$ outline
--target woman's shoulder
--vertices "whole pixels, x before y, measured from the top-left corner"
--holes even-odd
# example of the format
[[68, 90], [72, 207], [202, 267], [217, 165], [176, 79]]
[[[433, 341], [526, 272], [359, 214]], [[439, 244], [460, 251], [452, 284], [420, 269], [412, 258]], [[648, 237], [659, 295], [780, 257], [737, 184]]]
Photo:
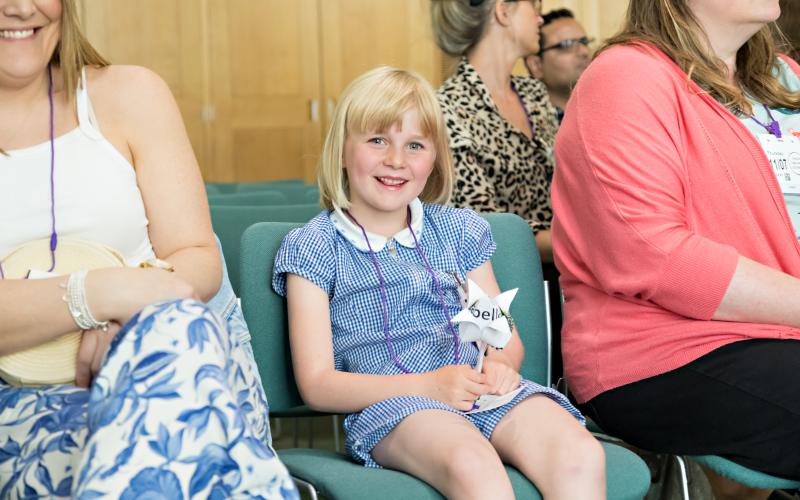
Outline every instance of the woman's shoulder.
[[547, 88], [543, 82], [530, 76], [514, 75], [512, 78], [512, 83], [515, 89], [522, 94], [527, 95], [530, 99], [543, 104], [549, 102], [549, 96], [547, 90]]
[[141, 137], [150, 135], [154, 122], [177, 127], [181, 124], [180, 112], [168, 85], [160, 76], [151, 70], [140, 66], [111, 65], [104, 67], [85, 67], [86, 86], [91, 104], [103, 134], [119, 148], [126, 144], [130, 145]]
[[671, 74], [682, 73], [679, 67], [664, 53], [653, 45], [645, 42], [635, 42], [627, 44], [620, 44], [614, 45], [604, 50], [597, 56], [584, 73], [591, 78], [627, 77], [634, 79], [658, 79], [663, 78], [665, 74]]
[[161, 76], [149, 69], [141, 66], [127, 65], [111, 65], [103, 67], [86, 66], [85, 70], [87, 87], [94, 105], [102, 105], [107, 102], [112, 103], [135, 105], [146, 104], [145, 100], [160, 97], [166, 95], [171, 97], [171, 93], [167, 84]]
[[676, 101], [676, 95], [689, 93], [690, 87], [687, 83], [687, 76], [669, 57], [654, 46], [643, 42], [639, 42], [625, 45], [621, 44], [610, 47], [601, 52], [583, 73], [572, 94], [578, 108], [589, 106], [588, 113], [594, 113], [600, 107], [618, 107], [639, 106], [642, 101], [666, 106]]

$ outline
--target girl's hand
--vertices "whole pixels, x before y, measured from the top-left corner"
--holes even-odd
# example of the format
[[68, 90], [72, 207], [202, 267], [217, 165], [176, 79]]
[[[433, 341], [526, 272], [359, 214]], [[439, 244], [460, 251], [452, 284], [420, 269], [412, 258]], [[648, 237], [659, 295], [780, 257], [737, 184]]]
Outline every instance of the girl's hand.
[[88, 388], [93, 379], [100, 370], [105, 355], [108, 350], [109, 344], [119, 331], [121, 327], [119, 323], [111, 322], [106, 332], [97, 329], [89, 330], [83, 332], [77, 356], [76, 371], [76, 385], [79, 387]]
[[490, 348], [487, 353], [483, 366], [483, 373], [485, 374], [490, 394], [502, 395], [518, 388], [520, 383], [521, 378], [517, 370], [515, 369], [505, 353]]
[[192, 286], [174, 273], [154, 268], [106, 268], [89, 271], [86, 280], [86, 295], [90, 312], [98, 321], [111, 320], [124, 324], [134, 315], [150, 304], [172, 299], [198, 298]]
[[425, 396], [442, 402], [462, 411], [467, 411], [471, 409], [474, 401], [480, 396], [489, 392], [486, 375], [476, 372], [470, 365], [448, 365], [426, 374], [425, 380], [426, 382], [423, 392]]

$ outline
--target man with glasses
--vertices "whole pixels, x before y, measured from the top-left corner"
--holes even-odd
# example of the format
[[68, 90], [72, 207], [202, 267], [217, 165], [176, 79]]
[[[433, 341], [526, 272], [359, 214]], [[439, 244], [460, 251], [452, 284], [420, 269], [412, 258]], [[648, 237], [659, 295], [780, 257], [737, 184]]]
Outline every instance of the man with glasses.
[[569, 9], [558, 9], [542, 15], [544, 22], [540, 29], [540, 51], [525, 58], [525, 63], [531, 75], [540, 80], [546, 85], [552, 104], [557, 108], [559, 125], [563, 118], [564, 110], [572, 89], [580, 76], [589, 64], [591, 57], [589, 45], [594, 40], [587, 37], [586, 32]]

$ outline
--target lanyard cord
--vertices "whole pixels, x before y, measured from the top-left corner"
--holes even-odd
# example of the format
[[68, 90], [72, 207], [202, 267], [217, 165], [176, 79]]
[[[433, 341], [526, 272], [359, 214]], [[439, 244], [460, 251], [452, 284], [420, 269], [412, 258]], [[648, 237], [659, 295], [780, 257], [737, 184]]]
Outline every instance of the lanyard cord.
[[[376, 271], [379, 281], [382, 304], [383, 322], [383, 327], [386, 346], [395, 365], [404, 373], [409, 373], [414, 373], [402, 364], [397, 356], [392, 343], [388, 322], [388, 301], [385, 282], [380, 269], [380, 266], [371, 245], [365, 229], [349, 211], [350, 210], [344, 210], [347, 215], [361, 230], [367, 244], [371, 260]], [[445, 304], [442, 291], [433, 271], [422, 251], [416, 236], [411, 226], [411, 217], [410, 208], [407, 208], [407, 213], [406, 224], [414, 239], [417, 252], [424, 264], [433, 281], [441, 305], [448, 322], [448, 328], [453, 337], [454, 345], [454, 364], [459, 364], [459, 349], [460, 339], [452, 324], [450, 316]]]
[[[50, 209], [51, 215], [51, 233], [49, 246], [51, 255], [51, 265], [47, 272], [52, 272], [56, 265], [56, 259], [55, 252], [58, 240], [56, 229], [55, 206], [54, 181], [54, 161], [55, 157], [54, 138], [54, 115], [53, 92], [53, 84], [51, 67], [49, 64], [47, 68], [48, 80], [49, 118], [50, 165], [50, 183], [51, 205]], [[2, 267], [2, 262], [0, 262], [0, 279], [6, 279]]]
[[780, 124], [773, 116], [768, 106], [764, 103], [764, 107], [769, 117], [770, 121], [768, 125], [759, 120], [751, 113], [750, 118], [756, 123], [767, 130], [767, 132], [779, 139], [782, 138], [782, 133], [781, 129]]
[[517, 90], [512, 81], [511, 86], [513, 91], [517, 97], [521, 105], [526, 117], [529, 126], [531, 131], [531, 139], [535, 138], [536, 134], [536, 129], [533, 121], [527, 107], [521, 94]]

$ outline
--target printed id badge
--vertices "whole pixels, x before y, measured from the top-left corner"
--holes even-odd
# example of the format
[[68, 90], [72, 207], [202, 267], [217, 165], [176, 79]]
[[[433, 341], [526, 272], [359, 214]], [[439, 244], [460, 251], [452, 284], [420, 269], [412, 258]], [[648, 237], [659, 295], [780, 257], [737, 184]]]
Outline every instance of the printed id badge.
[[770, 134], [758, 134], [758, 139], [771, 165], [784, 195], [800, 195], [800, 140], [791, 134], [787, 134], [780, 138]]

